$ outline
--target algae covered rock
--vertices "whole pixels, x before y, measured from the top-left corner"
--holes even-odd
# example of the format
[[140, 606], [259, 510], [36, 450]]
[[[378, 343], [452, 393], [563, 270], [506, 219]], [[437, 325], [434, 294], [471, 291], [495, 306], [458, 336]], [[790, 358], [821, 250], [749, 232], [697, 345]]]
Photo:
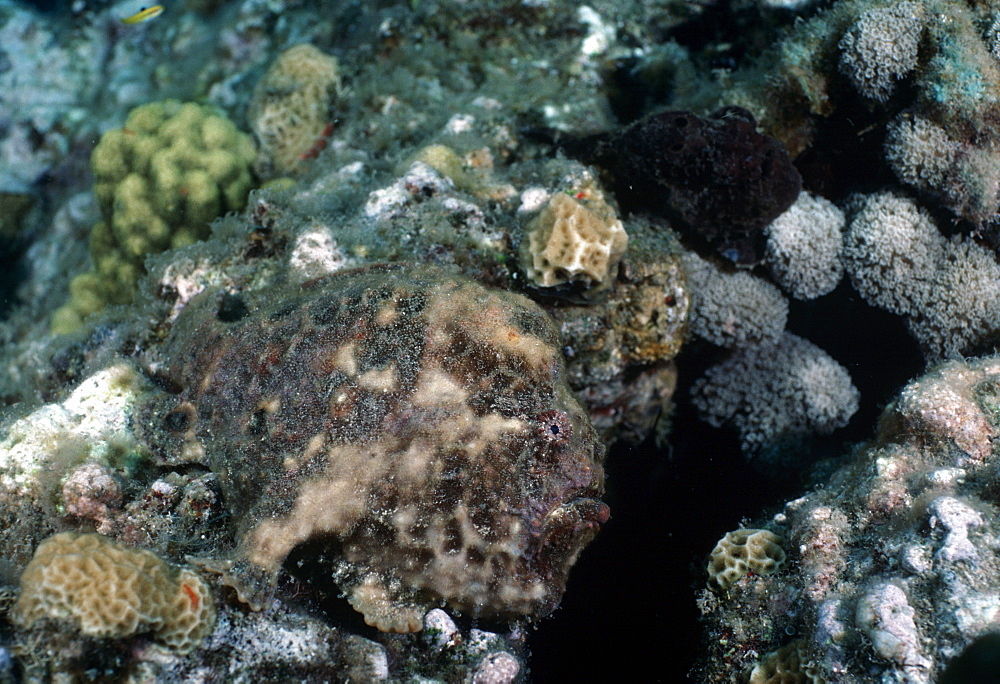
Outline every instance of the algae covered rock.
[[69, 332], [78, 328], [83, 318], [109, 305], [130, 302], [146, 256], [208, 237], [210, 222], [224, 213], [241, 209], [254, 182], [250, 170], [257, 154], [251, 138], [213, 108], [171, 100], [139, 106], [131, 112], [123, 128], [106, 132], [92, 153], [91, 164], [94, 175], [94, 191], [103, 218], [92, 229], [89, 248], [95, 269], [74, 278], [70, 285], [71, 301], [54, 313], [52, 324], [53, 332]]
[[367, 622], [385, 631], [418, 631], [425, 611], [442, 603], [477, 616], [543, 616], [559, 603], [570, 567], [609, 515], [602, 496], [604, 445], [566, 384], [559, 337], [549, 317], [529, 300], [429, 267], [394, 264], [339, 272], [296, 288], [235, 295], [209, 291], [190, 303], [175, 323], [162, 365], [165, 384], [178, 389], [176, 395], [150, 403], [140, 420], [164, 454], [202, 460], [217, 474], [240, 538], [234, 558], [204, 564], [221, 572], [253, 608], [265, 607], [284, 560], [296, 545], [328, 543], [334, 579]]

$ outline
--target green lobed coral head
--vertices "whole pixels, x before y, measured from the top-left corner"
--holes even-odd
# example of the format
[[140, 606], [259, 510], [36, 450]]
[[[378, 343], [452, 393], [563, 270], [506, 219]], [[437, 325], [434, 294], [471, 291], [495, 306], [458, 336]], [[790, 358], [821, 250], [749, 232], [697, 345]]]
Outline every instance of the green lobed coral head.
[[91, 155], [91, 164], [94, 175], [94, 191], [102, 216], [91, 232], [90, 248], [94, 269], [72, 280], [70, 301], [55, 313], [51, 322], [54, 333], [70, 332], [79, 327], [85, 317], [103, 309], [106, 305], [129, 302], [148, 255], [193, 243], [208, 236], [210, 222], [226, 212], [242, 209], [254, 182], [250, 169], [257, 155], [251, 136], [241, 132], [229, 119], [211, 107], [172, 100], [143, 104], [131, 111], [123, 127], [105, 133]]

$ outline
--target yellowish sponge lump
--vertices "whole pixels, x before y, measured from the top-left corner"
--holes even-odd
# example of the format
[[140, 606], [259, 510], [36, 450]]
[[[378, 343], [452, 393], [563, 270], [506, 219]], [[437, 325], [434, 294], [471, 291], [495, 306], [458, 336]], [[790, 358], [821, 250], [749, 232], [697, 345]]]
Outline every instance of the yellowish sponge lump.
[[66, 532], [52, 536], [40, 544], [20, 579], [20, 594], [12, 613], [14, 624], [26, 629], [43, 619], [71, 621], [83, 635], [100, 638], [122, 638], [148, 632], [155, 641], [179, 654], [191, 653], [214, 628], [216, 610], [206, 583], [193, 571], [170, 564], [149, 551], [122, 546], [100, 535]]
[[614, 211], [598, 193], [579, 193], [588, 196], [575, 199], [564, 193], [557, 193], [527, 227], [527, 238], [522, 245], [522, 261], [528, 278], [536, 287], [552, 287], [571, 282], [578, 282], [589, 287], [603, 288], [609, 286], [615, 275], [615, 270], [627, 247], [628, 238], [623, 226]]
[[340, 88], [339, 64], [334, 57], [325, 54], [310, 44], [301, 44], [288, 49], [280, 55], [257, 84], [249, 106], [248, 119], [260, 145], [260, 157], [257, 163], [257, 171], [262, 177], [297, 176], [304, 171], [307, 163], [321, 151], [332, 131], [331, 107]]
[[780, 571], [786, 558], [779, 536], [767, 530], [757, 529], [740, 529], [728, 533], [720, 540], [710, 555], [707, 568], [709, 586], [718, 592], [727, 590], [749, 572], [761, 575], [768, 575]]

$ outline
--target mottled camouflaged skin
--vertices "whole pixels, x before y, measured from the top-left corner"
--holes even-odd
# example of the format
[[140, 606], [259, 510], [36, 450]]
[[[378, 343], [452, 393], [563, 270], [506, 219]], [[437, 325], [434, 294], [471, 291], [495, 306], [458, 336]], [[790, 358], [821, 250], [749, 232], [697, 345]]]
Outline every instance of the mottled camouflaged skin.
[[293, 289], [240, 296], [206, 293], [191, 303], [177, 319], [159, 372], [181, 392], [148, 408], [141, 418], [157, 434], [165, 457], [199, 458], [216, 472], [242, 539], [231, 562], [214, 564], [253, 607], [264, 606], [288, 551], [308, 539], [340, 540], [334, 577], [369, 623], [387, 631], [417, 631], [423, 611], [443, 602], [474, 615], [544, 615], [558, 604], [572, 563], [609, 515], [602, 501], [604, 447], [565, 382], [558, 335], [548, 316], [529, 300], [427, 267], [394, 265], [343, 272]]

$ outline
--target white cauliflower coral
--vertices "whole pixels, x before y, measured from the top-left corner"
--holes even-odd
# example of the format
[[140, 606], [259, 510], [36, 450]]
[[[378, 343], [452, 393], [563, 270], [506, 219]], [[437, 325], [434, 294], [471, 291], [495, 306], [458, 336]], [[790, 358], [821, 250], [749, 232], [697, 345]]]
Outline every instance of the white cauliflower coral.
[[879, 193], [866, 199], [851, 223], [845, 236], [844, 257], [852, 285], [868, 303], [897, 314], [910, 314], [917, 310], [918, 304], [926, 298], [943, 251], [944, 240], [927, 213], [909, 198], [892, 193]]
[[919, 3], [904, 1], [889, 7], [880, 7], [865, 11], [843, 36], [839, 44], [841, 52], [840, 71], [850, 79], [858, 91], [867, 98], [882, 102], [887, 101], [894, 91], [896, 83], [916, 68], [919, 49], [925, 23], [924, 7]]
[[788, 313], [788, 302], [775, 285], [744, 271], [728, 273], [693, 252], [686, 252], [682, 257], [691, 295], [692, 309], [689, 323], [693, 334], [713, 344], [729, 348], [765, 343], [774, 343], [785, 329]]
[[844, 259], [853, 286], [869, 304], [907, 317], [908, 328], [920, 344], [926, 358], [933, 361], [968, 353], [993, 338], [1000, 329], [1000, 309], [994, 305], [1000, 297], [1000, 265], [991, 251], [967, 237], [957, 236], [947, 239], [942, 236], [928, 214], [911, 199], [891, 193], [880, 193], [867, 198], [852, 221], [845, 238]]
[[813, 299], [831, 292], [841, 280], [844, 272], [841, 256], [845, 218], [844, 213], [828, 200], [803, 191], [792, 206], [777, 218], [766, 230], [768, 236], [765, 259], [771, 275], [783, 290], [794, 298], [804, 300]]
[[716, 427], [730, 425], [738, 431], [744, 453], [752, 456], [767, 450], [773, 458], [797, 446], [814, 434], [828, 434], [845, 425], [858, 408], [859, 394], [845, 368], [813, 343], [786, 332], [775, 345], [762, 345], [738, 350], [727, 360], [710, 368], [692, 387], [692, 400], [702, 419]]

